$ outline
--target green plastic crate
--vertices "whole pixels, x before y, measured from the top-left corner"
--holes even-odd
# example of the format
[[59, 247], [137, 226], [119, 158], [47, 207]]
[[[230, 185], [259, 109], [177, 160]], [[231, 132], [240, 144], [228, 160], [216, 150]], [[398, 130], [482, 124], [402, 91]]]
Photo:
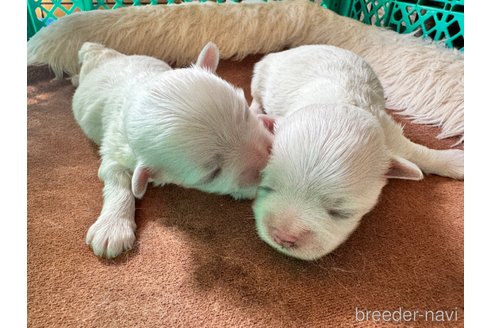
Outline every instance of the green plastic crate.
[[[464, 51], [464, 0], [321, 0], [321, 6], [345, 16], [353, 18], [365, 23], [390, 28], [400, 33], [412, 33], [437, 40], [443, 40], [448, 47], [454, 47]], [[138, 6], [144, 5], [168, 4], [193, 1], [191, 0], [75, 0], [70, 1], [56, 0], [27, 0], [28, 10], [28, 39], [43, 27], [49, 24], [61, 16], [70, 14], [74, 12], [104, 9], [114, 9], [130, 5]], [[215, 0], [220, 4], [226, 0]], [[237, 3], [242, 0], [232, 0]], [[207, 0], [198, 0], [203, 3]]]
[[369, 24], [388, 27], [400, 33], [412, 33], [436, 40], [443, 40], [448, 47], [454, 47], [464, 51], [464, 0], [381, 0], [377, 1], [359, 0], [352, 0], [348, 6], [338, 13], [350, 17]]

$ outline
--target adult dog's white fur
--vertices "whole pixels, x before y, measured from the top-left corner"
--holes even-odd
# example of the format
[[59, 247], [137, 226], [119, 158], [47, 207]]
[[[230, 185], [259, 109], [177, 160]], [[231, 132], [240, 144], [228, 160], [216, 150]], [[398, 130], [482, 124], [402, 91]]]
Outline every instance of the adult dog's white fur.
[[278, 117], [271, 157], [267, 166], [262, 173], [263, 177], [254, 206], [257, 228], [261, 238], [280, 252], [298, 258], [308, 260], [316, 259], [330, 252], [343, 242], [357, 226], [362, 216], [372, 209], [377, 202], [380, 193], [388, 178], [419, 180], [423, 178], [422, 172], [442, 175], [457, 179], [463, 179], [463, 150], [435, 150], [413, 143], [404, 136], [401, 128], [385, 111], [383, 89], [375, 73], [362, 58], [351, 52], [331, 46], [321, 45], [309, 45], [268, 55], [255, 65], [252, 83], [252, 110], [259, 111], [263, 109], [267, 114]]
[[218, 48], [210, 42], [202, 51], [194, 67], [173, 70], [161, 60], [145, 56], [128, 56], [95, 43], [85, 43], [78, 54], [82, 65], [77, 88], [73, 98], [73, 111], [76, 120], [86, 135], [100, 146], [101, 162], [99, 176], [104, 182], [104, 203], [100, 216], [88, 231], [86, 241], [97, 255], [111, 258], [132, 247], [135, 239], [134, 231], [136, 227], [134, 218], [135, 202], [134, 197], [141, 198], [145, 193], [148, 181], [160, 185], [171, 183], [208, 192], [231, 195], [236, 198], [253, 198], [259, 181], [259, 172], [266, 166], [273, 137], [260, 119], [250, 111], [242, 90], [237, 89], [214, 74], [219, 58]]
[[195, 59], [201, 48], [210, 40], [219, 46], [223, 58], [242, 59], [248, 54], [267, 53], [307, 44], [326, 44], [338, 46], [352, 51], [362, 56], [375, 70], [385, 89], [388, 108], [397, 109], [419, 122], [442, 126], [442, 132], [437, 137], [464, 136], [464, 57], [462, 53], [409, 35], [404, 35], [361, 23], [352, 19], [340, 16], [306, 0], [296, 0], [266, 3], [243, 4], [184, 4], [168, 6], [147, 6], [78, 13], [66, 16], [38, 32], [28, 43], [27, 63], [34, 65], [49, 64], [57, 76], [61, 77], [63, 72], [73, 75], [78, 73], [77, 51], [85, 41], [98, 42], [124, 53], [150, 55], [178, 65], [187, 65]]

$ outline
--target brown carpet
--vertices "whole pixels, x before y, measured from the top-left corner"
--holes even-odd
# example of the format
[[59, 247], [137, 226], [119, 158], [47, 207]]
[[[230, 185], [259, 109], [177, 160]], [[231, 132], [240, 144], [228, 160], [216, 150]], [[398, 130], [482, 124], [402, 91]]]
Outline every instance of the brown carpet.
[[[274, 251], [256, 236], [250, 203], [172, 186], [149, 189], [143, 200], [137, 202], [137, 244], [133, 250], [112, 261], [97, 258], [85, 244], [85, 234], [98, 215], [101, 207], [102, 184], [97, 177], [99, 159], [96, 146], [86, 139], [72, 117], [71, 100], [74, 89], [68, 81], [54, 81], [46, 68], [28, 69], [28, 327], [327, 327], [380, 326], [382, 321], [356, 321], [356, 309], [403, 311], [458, 311], [457, 320], [442, 324], [419, 316], [404, 326], [463, 326], [464, 311], [463, 250], [463, 182], [431, 175], [421, 182], [392, 180], [384, 189], [378, 206], [365, 217], [357, 231], [338, 250], [316, 262], [303, 262], [286, 257]], [[249, 57], [241, 63], [224, 61], [219, 66], [218, 74], [244, 89], [248, 97], [252, 66], [260, 57]], [[453, 140], [439, 141], [434, 138], [439, 129], [411, 124], [406, 120], [406, 135], [417, 142], [436, 148], [449, 148]], [[404, 325], [392, 322], [388, 326]]]

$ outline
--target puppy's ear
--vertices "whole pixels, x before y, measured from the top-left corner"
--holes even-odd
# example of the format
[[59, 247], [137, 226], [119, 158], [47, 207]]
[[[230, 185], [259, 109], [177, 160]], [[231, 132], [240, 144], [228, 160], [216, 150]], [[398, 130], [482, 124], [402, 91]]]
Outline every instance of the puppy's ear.
[[141, 199], [144, 195], [146, 191], [149, 179], [151, 178], [151, 170], [147, 167], [143, 166], [142, 164], [138, 164], [133, 173], [132, 180], [132, 192], [135, 197], [139, 199]]
[[275, 118], [271, 116], [269, 116], [265, 114], [257, 114], [257, 116], [263, 123], [266, 128], [273, 134], [274, 132], [275, 122]]
[[220, 56], [219, 51], [217, 47], [214, 43], [210, 42], [201, 50], [196, 63], [197, 66], [208, 70], [215, 73], [216, 70], [218, 66]]
[[390, 178], [400, 179], [415, 180], [422, 180], [424, 177], [423, 173], [417, 165], [401, 157], [397, 156], [392, 156], [390, 167], [388, 171], [385, 175], [385, 177]]

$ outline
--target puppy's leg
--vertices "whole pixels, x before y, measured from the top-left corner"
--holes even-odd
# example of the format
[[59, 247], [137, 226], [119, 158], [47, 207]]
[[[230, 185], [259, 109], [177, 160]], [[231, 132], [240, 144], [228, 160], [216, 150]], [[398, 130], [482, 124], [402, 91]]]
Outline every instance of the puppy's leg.
[[87, 234], [86, 243], [90, 245], [95, 254], [103, 257], [112, 258], [117, 256], [124, 251], [132, 248], [135, 240], [135, 234], [136, 224], [134, 220], [135, 204], [135, 200], [131, 188], [131, 177], [128, 171], [123, 167], [111, 159], [103, 157], [101, 166], [99, 170], [99, 176], [104, 182], [103, 196], [104, 200], [103, 207], [100, 216], [90, 228]]
[[387, 138], [387, 145], [393, 153], [402, 157], [416, 164], [424, 173], [433, 174], [450, 177], [456, 179], [464, 179], [464, 151], [459, 149], [437, 150], [428, 148], [424, 146], [412, 142], [403, 135], [402, 128], [387, 114], [382, 117], [385, 131]]

